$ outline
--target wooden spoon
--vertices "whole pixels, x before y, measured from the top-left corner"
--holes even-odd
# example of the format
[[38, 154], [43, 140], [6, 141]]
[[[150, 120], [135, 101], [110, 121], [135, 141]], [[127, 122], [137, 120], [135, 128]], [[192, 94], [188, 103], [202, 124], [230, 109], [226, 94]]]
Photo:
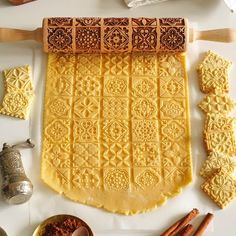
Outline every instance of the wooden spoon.
[[82, 226], [81, 226], [73, 232], [71, 236], [89, 236], [89, 232], [86, 227]]

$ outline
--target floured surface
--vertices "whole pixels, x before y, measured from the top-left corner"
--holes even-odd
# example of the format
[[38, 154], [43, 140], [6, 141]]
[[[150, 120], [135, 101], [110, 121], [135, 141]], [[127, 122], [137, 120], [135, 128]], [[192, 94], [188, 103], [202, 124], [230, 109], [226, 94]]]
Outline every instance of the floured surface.
[[48, 72], [46, 85], [44, 122], [43, 151], [41, 174], [43, 181], [56, 191], [74, 200], [98, 207], [102, 207], [110, 211], [129, 214], [147, 211], [161, 204], [169, 197], [176, 195], [182, 187], [190, 182], [192, 174], [190, 151], [189, 116], [188, 105], [188, 83], [185, 71], [185, 56], [180, 54], [172, 55], [142, 54], [93, 54], [87, 55], [83, 54], [74, 56], [54, 54], [50, 54], [48, 61]]

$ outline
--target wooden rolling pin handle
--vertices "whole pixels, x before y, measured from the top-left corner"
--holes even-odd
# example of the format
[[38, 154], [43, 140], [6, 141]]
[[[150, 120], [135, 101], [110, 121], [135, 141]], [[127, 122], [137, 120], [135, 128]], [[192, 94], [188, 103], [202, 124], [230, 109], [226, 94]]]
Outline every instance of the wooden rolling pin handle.
[[190, 29], [189, 34], [189, 42], [193, 42], [197, 40], [201, 40], [219, 42], [229, 43], [232, 42], [236, 42], [236, 29], [224, 28], [223, 29], [219, 29], [203, 31], [199, 31], [192, 29]]
[[0, 28], [0, 42], [12, 42], [26, 40], [34, 40], [41, 43], [43, 42], [43, 37], [42, 28], [37, 28], [37, 29], [32, 31], [16, 29], [2, 28]]

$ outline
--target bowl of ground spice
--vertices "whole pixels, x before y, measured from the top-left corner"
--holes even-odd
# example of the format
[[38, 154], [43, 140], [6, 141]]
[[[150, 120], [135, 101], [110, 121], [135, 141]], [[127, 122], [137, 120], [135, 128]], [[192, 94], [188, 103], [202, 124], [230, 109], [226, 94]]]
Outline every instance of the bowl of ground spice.
[[44, 221], [37, 227], [32, 236], [71, 236], [73, 232], [81, 226], [86, 227], [89, 233], [89, 236], [93, 236], [92, 230], [90, 228], [84, 221], [79, 218], [75, 216], [69, 215], [56, 215], [49, 218]]

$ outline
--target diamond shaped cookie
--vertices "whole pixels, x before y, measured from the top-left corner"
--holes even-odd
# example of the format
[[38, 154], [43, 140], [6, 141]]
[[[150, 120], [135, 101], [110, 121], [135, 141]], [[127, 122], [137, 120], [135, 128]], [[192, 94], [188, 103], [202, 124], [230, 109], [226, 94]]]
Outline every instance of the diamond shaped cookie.
[[199, 106], [205, 113], [216, 114], [223, 114], [225, 115], [231, 112], [235, 107], [236, 103], [229, 97], [227, 93], [222, 93], [222, 92], [218, 90], [213, 93], [208, 95], [207, 95], [199, 105]]
[[222, 169], [223, 169], [225, 173], [232, 174], [236, 165], [236, 164], [232, 158], [222, 153], [216, 152], [211, 152], [208, 156], [206, 161], [204, 163], [200, 171], [200, 175], [204, 178], [208, 178], [212, 176], [217, 170]]
[[236, 154], [236, 142], [235, 138], [234, 131], [230, 131], [225, 130], [227, 131], [213, 132], [204, 132], [204, 140], [208, 151], [213, 151], [223, 153], [230, 156], [235, 156]]
[[236, 181], [227, 173], [223, 171], [225, 170], [221, 170], [217, 172], [211, 177], [211, 178], [207, 180], [201, 185], [201, 189], [222, 209], [232, 201], [236, 196]]

